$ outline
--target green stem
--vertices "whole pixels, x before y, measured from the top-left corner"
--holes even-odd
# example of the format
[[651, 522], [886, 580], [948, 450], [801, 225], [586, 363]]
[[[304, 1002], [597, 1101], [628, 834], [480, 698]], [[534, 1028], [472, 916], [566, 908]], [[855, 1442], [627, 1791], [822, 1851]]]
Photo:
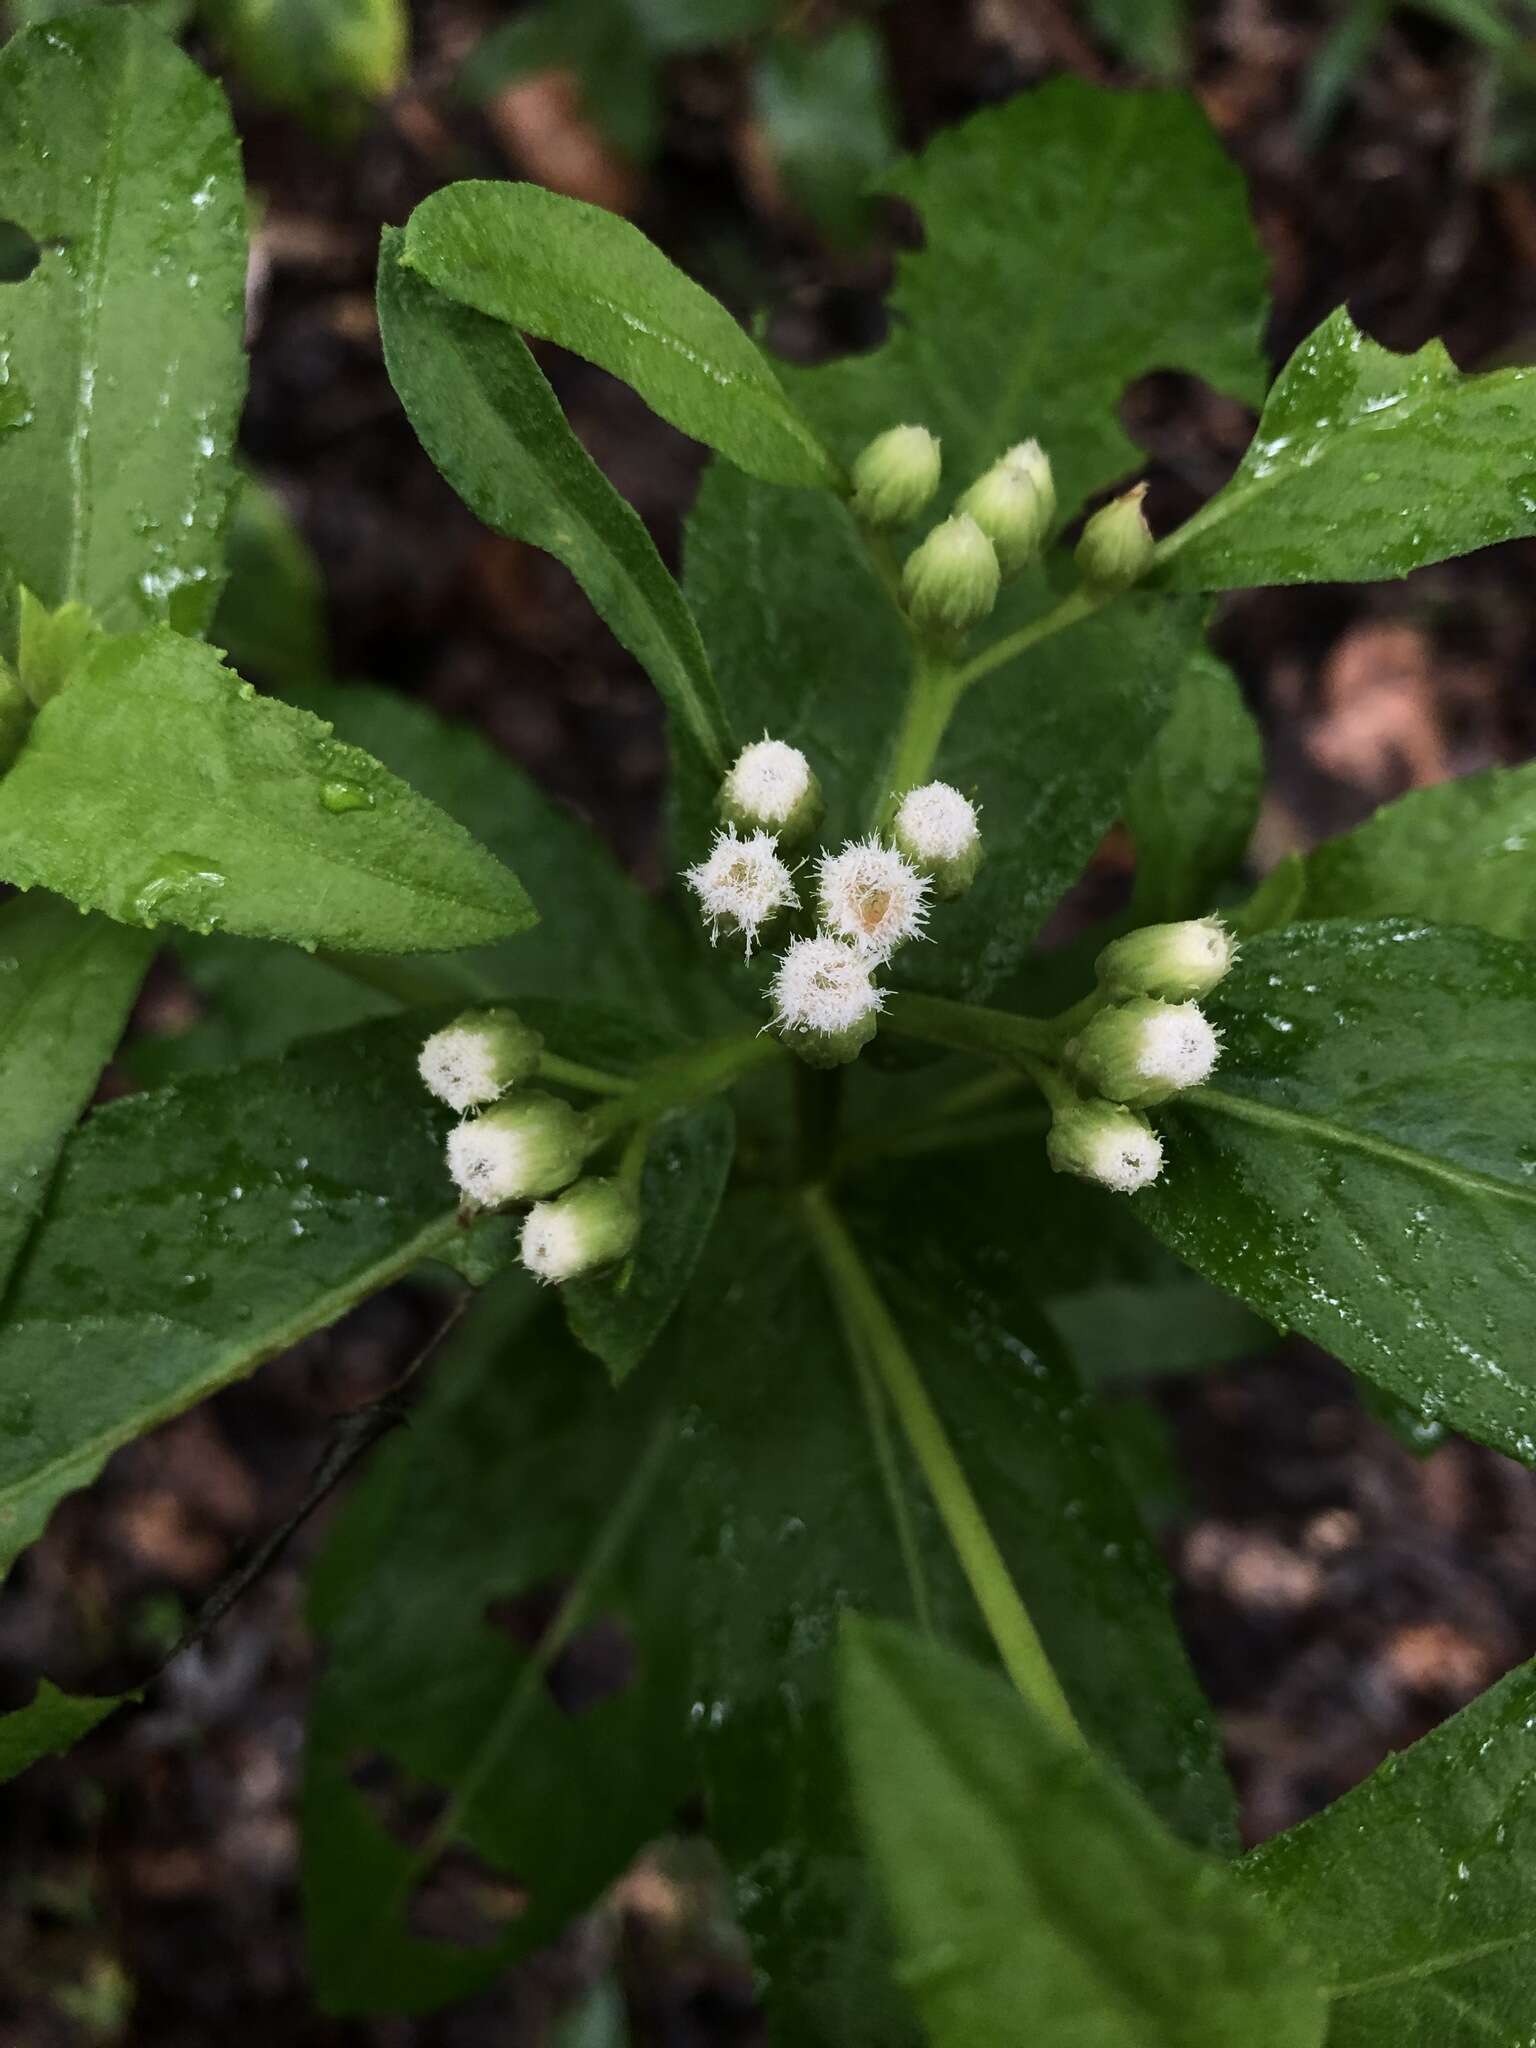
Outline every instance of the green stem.
[[746, 1072], [789, 1056], [779, 1041], [763, 1032], [735, 1036], [658, 1060], [637, 1074], [624, 1094], [589, 1111], [586, 1124], [589, 1151], [594, 1151], [637, 1123], [650, 1122], [670, 1110], [725, 1091]]
[[633, 1077], [616, 1075], [542, 1050], [538, 1062], [538, 1078], [587, 1093], [618, 1096], [627, 1094], [637, 1085]]
[[846, 1068], [817, 1068], [796, 1060], [793, 1076], [797, 1131], [797, 1174], [804, 1183], [823, 1178], [835, 1147], [843, 1099]]
[[877, 830], [888, 821], [903, 793], [928, 781], [946, 730], [961, 695], [960, 671], [949, 661], [919, 648], [901, 723], [892, 746], [887, 774], [875, 791], [869, 829]]
[[1057, 1053], [1064, 1037], [1054, 1020], [1022, 1016], [983, 1007], [903, 991], [890, 996], [881, 1019], [882, 1029], [927, 1043], [1017, 1064], [1024, 1055]]
[[[937, 1119], [851, 1141], [839, 1148], [827, 1171], [830, 1181], [853, 1177], [875, 1163], [995, 1147], [1016, 1139], [1038, 1137], [1048, 1128], [1049, 1120], [1038, 1103], [1012, 1112], [961, 1119]], [[1006, 1078], [1017, 1087], [1020, 1077], [1009, 1073]]]
[[975, 683], [1040, 642], [1078, 623], [1103, 607], [1117, 592], [1094, 591], [1080, 585], [1050, 611], [979, 652], [956, 673], [957, 693], [962, 693]]
[[838, 1212], [820, 1188], [809, 1188], [800, 1197], [809, 1234], [851, 1342], [860, 1344], [903, 1428], [1005, 1669], [1019, 1693], [1057, 1732], [1078, 1743], [1083, 1739], [1072, 1711], [914, 1363]]

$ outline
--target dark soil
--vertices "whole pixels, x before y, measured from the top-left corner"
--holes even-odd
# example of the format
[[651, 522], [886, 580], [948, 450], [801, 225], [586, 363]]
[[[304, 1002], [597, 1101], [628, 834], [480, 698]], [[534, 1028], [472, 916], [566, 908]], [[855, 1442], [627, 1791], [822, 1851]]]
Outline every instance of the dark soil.
[[[768, 305], [783, 344], [809, 354], [866, 343], [878, 330], [884, 253], [834, 254], [784, 208], [763, 171], [737, 64], [728, 53], [673, 67], [663, 154], [643, 180], [607, 153], [560, 91], [483, 114], [452, 94], [454, 64], [497, 8], [422, 4], [412, 85], [346, 150], [330, 150], [234, 90], [252, 184], [262, 194], [246, 451], [292, 506], [324, 566], [338, 673], [375, 676], [474, 722], [595, 825], [643, 879], [654, 877], [663, 752], [654, 695], [556, 565], [475, 525], [420, 453], [384, 376], [370, 301], [377, 232], [442, 182], [464, 175], [546, 175], [557, 161], [597, 197], [624, 197], [647, 232], [739, 306]], [[1154, 1393], [1173, 1434], [1189, 1507], [1167, 1535], [1193, 1658], [1222, 1716], [1251, 1839], [1291, 1825], [1536, 1649], [1536, 1476], [1456, 1441], [1420, 1458], [1365, 1412], [1338, 1366], [1291, 1342], [1267, 1356]], [[313, 1524], [197, 1651], [177, 1661], [137, 1712], [0, 1795], [0, 2037], [16, 2048], [120, 2039], [152, 2048], [533, 2043], [585, 1961], [581, 1941], [471, 2011], [427, 2021], [338, 2024], [317, 2018], [305, 1979], [296, 1902], [296, 1792], [310, 1661], [301, 1573], [319, 1531]], [[1464, 40], [1405, 12], [1383, 33], [1326, 140], [1308, 152], [1296, 115], [1333, 9], [1321, 0], [1216, 0], [1197, 6], [1195, 88], [1250, 180], [1274, 275], [1276, 360], [1340, 300], [1380, 340], [1404, 349], [1441, 333], [1463, 367], [1536, 357], [1536, 185], [1507, 167], [1487, 59]], [[150, 1670], [208, 1591], [295, 1505], [335, 1416], [386, 1388], [429, 1326], [430, 1304], [402, 1288], [114, 1460], [100, 1484], [67, 1502], [0, 1600], [0, 1708], [24, 1698], [39, 1668], [68, 1686], [108, 1690]], [[1274, 779], [1257, 849], [1263, 861], [1348, 824], [1402, 789], [1536, 751], [1534, 549], [1524, 544], [1383, 586], [1246, 594], [1225, 606], [1217, 634], [1265, 725]], [[1121, 76], [1068, 0], [894, 0], [884, 14], [906, 142], [1065, 68], [1106, 81]], [[700, 456], [608, 378], [562, 359], [550, 366], [580, 434], [674, 559]], [[1153, 460], [1155, 520], [1180, 518], [1225, 479], [1250, 430], [1242, 410], [1177, 376], [1158, 376], [1127, 395], [1127, 420]], [[744, 2039], [722, 1989], [660, 1992], [645, 1974], [648, 2038], [681, 2043]]]

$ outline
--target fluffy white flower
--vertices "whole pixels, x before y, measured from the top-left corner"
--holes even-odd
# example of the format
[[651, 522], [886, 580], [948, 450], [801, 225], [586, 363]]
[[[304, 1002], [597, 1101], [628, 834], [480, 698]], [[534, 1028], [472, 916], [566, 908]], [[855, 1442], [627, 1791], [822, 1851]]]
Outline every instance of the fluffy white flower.
[[1175, 1092], [1200, 1085], [1216, 1067], [1220, 1048], [1219, 1036], [1197, 1004], [1189, 1002], [1162, 1006], [1143, 1021], [1137, 1057], [1138, 1071], [1146, 1081]]
[[863, 1028], [883, 1006], [883, 995], [873, 981], [870, 961], [843, 939], [823, 933], [793, 941], [784, 952], [771, 987], [775, 1021], [787, 1031], [837, 1038]]
[[978, 842], [979, 830], [975, 806], [957, 789], [943, 782], [935, 781], [906, 792], [898, 809], [894, 830], [900, 844], [917, 861], [950, 864], [968, 855]]
[[721, 929], [743, 934], [749, 956], [762, 926], [783, 909], [794, 907], [798, 901], [790, 870], [780, 856], [773, 836], [762, 830], [741, 838], [732, 824], [718, 832], [707, 859], [686, 871], [684, 878], [698, 898], [714, 942]]
[[542, 1040], [510, 1010], [486, 1010], [466, 1013], [426, 1039], [418, 1059], [418, 1072], [432, 1095], [460, 1113], [494, 1101], [508, 1088], [536, 1073]]
[[1163, 1144], [1145, 1119], [1126, 1109], [1105, 1103], [1084, 1103], [1058, 1112], [1046, 1142], [1051, 1166], [1120, 1193], [1132, 1193], [1156, 1180], [1163, 1166]]
[[520, 1235], [519, 1252], [523, 1265], [540, 1283], [562, 1283], [615, 1264], [631, 1252], [639, 1232], [639, 1212], [633, 1196], [613, 1179], [583, 1179], [555, 1200], [537, 1203], [529, 1212]]
[[721, 796], [727, 812], [741, 822], [771, 829], [782, 828], [811, 795], [814, 779], [808, 760], [798, 748], [766, 736], [744, 748], [726, 775]]
[[885, 960], [903, 941], [921, 934], [927, 914], [930, 883], [897, 851], [873, 837], [849, 843], [835, 853], [822, 856], [818, 868], [821, 919], [832, 934], [851, 943], [859, 953], [876, 962]]

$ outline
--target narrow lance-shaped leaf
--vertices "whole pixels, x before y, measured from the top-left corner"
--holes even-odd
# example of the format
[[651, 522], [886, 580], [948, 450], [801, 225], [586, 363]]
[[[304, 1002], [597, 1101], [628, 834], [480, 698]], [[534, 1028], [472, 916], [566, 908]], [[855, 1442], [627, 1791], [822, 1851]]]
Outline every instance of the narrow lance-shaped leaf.
[[40, 261], [26, 282], [0, 287], [0, 426], [0, 520], [0, 561], [49, 606], [83, 601], [110, 627], [123, 630], [163, 617], [189, 631], [205, 624], [217, 591], [222, 527], [233, 473], [229, 449], [245, 381], [241, 341], [246, 250], [244, 196], [239, 156], [223, 93], [134, 7], [112, 7], [23, 33], [0, 51], [0, 185], [5, 210], [40, 246]]
[[420, 1027], [393, 1021], [309, 1043], [290, 1058], [200, 1077], [99, 1110], [66, 1150], [47, 1215], [16, 1272], [0, 1342], [0, 1568], [37, 1537], [57, 1500], [90, 1481], [113, 1450], [336, 1317], [456, 1236], [456, 1195], [443, 1164], [444, 1121], [413, 1071]]
[[1404, 1752], [1327, 1810], [1248, 1856], [1239, 1870], [1318, 1966], [1329, 2002], [1329, 2048], [1401, 2048], [1408, 2043], [1444, 2048], [1526, 2048], [1532, 2036], [1536, 1950], [1536, 1777], [1531, 1768], [1536, 1725], [1536, 1668], [1528, 1663]]
[[644, 666], [669, 707], [718, 774], [725, 767], [729, 745], [724, 716], [696, 625], [637, 513], [616, 492], [578, 441], [551, 389], [516, 331], [444, 296], [400, 264], [402, 234], [386, 230], [380, 256], [379, 313], [388, 371], [423, 446], [443, 475], [475, 513], [496, 531], [546, 549], [570, 569], [605, 622]]
[[1530, 1353], [1530, 1307], [1536, 1272], [1536, 953], [1471, 929], [1324, 922], [1290, 927], [1249, 942], [1236, 969], [1207, 1003], [1226, 1040], [1214, 1082], [1157, 1112], [1168, 1146], [1164, 1181], [1134, 1198], [1139, 1214], [1188, 1262], [1282, 1327], [1295, 1327], [1420, 1411], [1515, 1455], [1536, 1462], [1536, 1377]]
[[1218, 2048], [1248, 2040], [1282, 2048], [1320, 2048], [1326, 2013], [1317, 1985], [1274, 1921], [1228, 1872], [1169, 1837], [1132, 1792], [1086, 1748], [1073, 1748], [1032, 1713], [999, 1676], [908, 1629], [851, 1620], [843, 1625], [840, 1689], [844, 1732], [859, 1813], [896, 1929], [901, 1973], [935, 2048], [973, 2048], [980, 2042], [1082, 2042], [1096, 2048]]
[[468, 181], [434, 193], [415, 210], [405, 230], [400, 262], [445, 295], [520, 330], [569, 348], [628, 382], [662, 417], [767, 482], [832, 488], [838, 468], [792, 403], [765, 357], [721, 304], [679, 270], [637, 229], [614, 213], [528, 184]]
[[98, 917], [83, 918], [72, 906], [41, 893], [0, 904], [0, 1301], [4, 1298], [6, 1280], [47, 1195], [52, 1170], [69, 1129], [91, 1097], [102, 1069], [116, 1045], [150, 960], [152, 939]]
[[322, 721], [257, 693], [221, 666], [215, 651], [163, 629], [98, 643], [72, 681], [40, 711], [20, 755], [0, 782], [0, 874], [26, 889], [39, 884], [124, 922], [227, 931], [345, 949], [393, 952], [448, 949], [498, 938], [532, 923], [534, 914], [517, 879], [456, 824], [358, 749], [336, 742]]
[[1475, 924], [1509, 939], [1536, 940], [1536, 763], [1512, 769], [1494, 769], [1414, 792], [1383, 808], [1357, 830], [1323, 843], [1305, 858], [1297, 915], [1310, 918], [1344, 916], [1360, 919], [1390, 915], [1420, 916], [1442, 924]]
[[1402, 576], [1417, 567], [1536, 531], [1536, 368], [1510, 368], [1464, 377], [1438, 340], [1405, 357], [1376, 345], [1340, 308], [1305, 341], [1284, 368], [1268, 399], [1255, 436], [1232, 482], [1160, 546], [1155, 578], [1168, 588], [1212, 591], [1268, 584], [1355, 581]]

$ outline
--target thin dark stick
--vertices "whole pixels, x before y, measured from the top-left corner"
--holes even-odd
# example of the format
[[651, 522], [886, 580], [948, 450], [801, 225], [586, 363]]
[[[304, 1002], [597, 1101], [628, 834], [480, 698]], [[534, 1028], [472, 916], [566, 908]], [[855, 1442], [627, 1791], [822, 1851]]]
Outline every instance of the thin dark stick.
[[385, 1394], [365, 1406], [341, 1417], [330, 1441], [319, 1458], [310, 1484], [298, 1506], [208, 1597], [164, 1663], [168, 1664], [205, 1638], [230, 1609], [275, 1562], [304, 1523], [377, 1442], [408, 1418], [399, 1396], [457, 1325], [471, 1298], [467, 1292], [457, 1297], [439, 1326]]

